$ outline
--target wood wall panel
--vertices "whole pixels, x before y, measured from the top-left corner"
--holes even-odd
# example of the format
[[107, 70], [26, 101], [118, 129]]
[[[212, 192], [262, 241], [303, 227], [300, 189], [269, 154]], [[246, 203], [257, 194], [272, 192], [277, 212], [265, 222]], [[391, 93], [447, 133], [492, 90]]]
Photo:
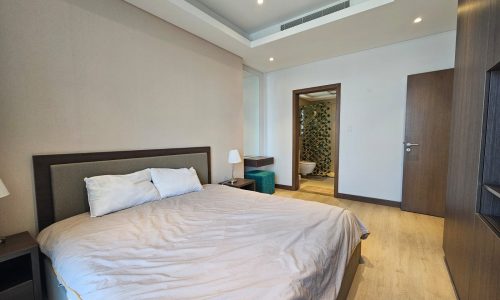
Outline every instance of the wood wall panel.
[[474, 249], [475, 259], [471, 271], [471, 275], [469, 299], [500, 299], [500, 269], [498, 268], [500, 265], [500, 241], [494, 232], [493, 232], [479, 215], [476, 215], [475, 220]]
[[457, 31], [457, 39], [452, 117], [448, 179], [445, 220], [445, 228], [443, 245], [447, 262], [458, 296], [462, 299], [469, 299], [469, 284], [471, 280], [471, 272], [475, 257], [474, 252], [474, 221], [478, 196], [481, 170], [481, 148], [482, 140], [487, 58], [487, 51], [490, 38], [489, 34], [490, 0], [459, 0]]
[[[487, 162], [497, 150], [488, 148], [488, 142], [483, 146], [485, 130], [485, 109], [487, 84], [498, 85], [500, 81], [495, 81], [494, 73], [489, 83], [487, 79], [488, 70], [500, 63], [500, 0], [459, 0], [458, 14], [456, 59], [449, 163], [444, 236], [443, 245], [446, 259], [455, 288], [460, 299], [500, 299], [499, 289], [500, 283], [500, 240], [497, 232], [492, 229], [477, 212], [480, 204], [481, 183], [484, 178], [496, 184], [497, 170], [496, 163]], [[482, 157], [486, 152], [484, 175], [483, 179]], [[489, 111], [489, 116], [494, 112]]]
[[[472, 2], [480, 2], [468, 0], [459, 2], [459, 15], [457, 27], [457, 46], [454, 88], [454, 100], [452, 112], [452, 128], [451, 132], [448, 186], [446, 205], [445, 236], [443, 244], [449, 269], [458, 294], [461, 299], [467, 299], [471, 264], [471, 260], [463, 258], [472, 257], [471, 239], [473, 232], [474, 216], [477, 194], [479, 171], [482, 119], [485, 77], [482, 66], [486, 65], [486, 59], [480, 50], [487, 48], [488, 11], [470, 9]], [[471, 65], [479, 66], [472, 70]], [[475, 35], [475, 31], [483, 33]], [[483, 4], [490, 1], [482, 0]]]

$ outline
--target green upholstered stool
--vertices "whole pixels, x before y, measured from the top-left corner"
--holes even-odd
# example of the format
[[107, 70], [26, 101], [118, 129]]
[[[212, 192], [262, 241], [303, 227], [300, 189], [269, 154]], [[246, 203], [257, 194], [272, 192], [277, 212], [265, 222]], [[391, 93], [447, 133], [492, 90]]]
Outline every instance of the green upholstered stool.
[[244, 177], [248, 179], [252, 179], [256, 181], [256, 191], [263, 193], [272, 194], [275, 192], [275, 173], [271, 171], [257, 170], [253, 170], [251, 171], [245, 172]]

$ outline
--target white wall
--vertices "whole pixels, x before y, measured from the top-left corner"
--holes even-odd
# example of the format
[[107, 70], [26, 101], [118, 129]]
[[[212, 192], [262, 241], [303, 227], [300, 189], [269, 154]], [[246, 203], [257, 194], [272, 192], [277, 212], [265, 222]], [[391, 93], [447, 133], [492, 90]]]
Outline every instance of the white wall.
[[248, 73], [244, 78], [243, 81], [244, 125], [244, 155], [259, 155], [260, 151], [260, 110], [260, 102], [259, 95], [260, 97], [259, 76]]
[[267, 146], [266, 153], [275, 157], [275, 170], [278, 184], [291, 185], [292, 181], [292, 90], [336, 83], [341, 83], [340, 150], [339, 159], [339, 192], [343, 193], [396, 201], [401, 201], [402, 187], [403, 147], [407, 75], [454, 67], [455, 31], [453, 31], [396, 44], [282, 70], [267, 74]]
[[[217, 182], [231, 176], [231, 167], [227, 162], [227, 150], [235, 148], [243, 150], [242, 60], [236, 56], [136, 8], [120, 0], [50, 0], [38, 1], [17, 0], [0, 2], [0, 176], [9, 188], [11, 196], [0, 199], [0, 235], [26, 230], [35, 231], [35, 217], [31, 155], [38, 154], [206, 146], [212, 146], [213, 181]], [[237, 175], [243, 175], [241, 166]]]

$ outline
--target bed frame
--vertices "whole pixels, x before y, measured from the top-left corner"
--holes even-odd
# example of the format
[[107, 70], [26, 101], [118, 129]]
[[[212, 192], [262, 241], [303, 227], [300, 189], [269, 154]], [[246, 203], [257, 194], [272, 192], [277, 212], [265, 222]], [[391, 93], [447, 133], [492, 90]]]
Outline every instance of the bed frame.
[[[33, 156], [34, 175], [38, 229], [41, 230], [58, 221], [90, 210], [88, 204], [83, 178], [107, 174], [122, 174], [129, 173], [147, 168], [169, 168], [194, 167], [197, 171], [202, 184], [211, 184], [211, 164], [210, 147], [185, 148], [145, 150], [108, 152], [46, 155]], [[48, 258], [41, 254], [41, 266], [44, 266], [43, 278], [49, 299], [66, 299], [64, 287], [58, 282]], [[341, 300], [346, 299], [361, 257], [361, 243], [356, 247], [346, 268], [338, 298]]]
[[211, 168], [210, 147], [197, 147], [195, 148], [184, 148], [126, 151], [46, 155], [39, 155], [33, 156], [33, 160], [38, 227], [39, 231], [60, 220], [85, 212], [89, 210], [83, 178], [100, 175], [111, 174], [125, 174], [148, 168], [170, 168], [195, 167], [202, 184], [211, 183]]

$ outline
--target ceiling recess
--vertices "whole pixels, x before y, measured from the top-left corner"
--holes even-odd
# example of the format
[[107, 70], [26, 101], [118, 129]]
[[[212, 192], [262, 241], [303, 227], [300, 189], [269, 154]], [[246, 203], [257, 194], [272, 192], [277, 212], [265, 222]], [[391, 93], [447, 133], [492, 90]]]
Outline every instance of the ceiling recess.
[[315, 12], [305, 16], [286, 23], [281, 25], [281, 31], [283, 31], [299, 25], [319, 18], [350, 7], [350, 1], [346, 1], [329, 7], [325, 9]]

